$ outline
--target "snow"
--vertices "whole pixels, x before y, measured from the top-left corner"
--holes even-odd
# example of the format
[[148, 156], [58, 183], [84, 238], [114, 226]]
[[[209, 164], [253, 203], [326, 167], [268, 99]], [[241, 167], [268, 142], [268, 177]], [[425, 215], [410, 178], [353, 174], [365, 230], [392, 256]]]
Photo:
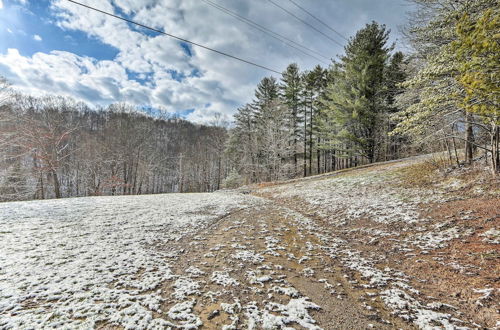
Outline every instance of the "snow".
[[500, 229], [492, 228], [491, 229], [479, 235], [486, 238], [483, 239], [484, 242], [492, 244], [500, 244]]
[[234, 254], [231, 256], [234, 260], [235, 259], [256, 264], [262, 263], [264, 261], [264, 257], [258, 253], [252, 250], [244, 250], [242, 251], [238, 251]]
[[238, 286], [239, 282], [235, 279], [229, 276], [229, 273], [226, 271], [216, 271], [212, 273], [211, 281], [217, 284], [225, 287], [226, 286]]
[[171, 319], [175, 320], [180, 321], [175, 327], [185, 329], [196, 329], [203, 324], [201, 320], [197, 316], [193, 314], [193, 308], [195, 304], [195, 300], [191, 300], [189, 301], [185, 301], [177, 304], [170, 308], [167, 314]]
[[[345, 285], [368, 290], [361, 305], [371, 313], [379, 308], [368, 303], [381, 300], [392, 313], [421, 328], [460, 328], [464, 323], [452, 315], [461, 315], [453, 307], [436, 301], [423, 304], [421, 293], [410, 285], [414, 279], [397, 270], [386, 267], [386, 256], [361, 250], [348, 238], [351, 234], [359, 238], [359, 244], [377, 245], [382, 241], [411, 256], [445, 246], [452, 240], [473, 233], [448, 220], [435, 225], [419, 215], [419, 203], [423, 201], [440, 201], [440, 193], [422, 198], [418, 189], [398, 189], [386, 184], [388, 175], [361, 172], [357, 174], [262, 189], [277, 197], [296, 201], [299, 208], [271, 205], [284, 224], [275, 224], [258, 217], [248, 220], [239, 216], [217, 221], [230, 213], [254, 206], [271, 207], [264, 199], [230, 193], [105, 197], [0, 204], [0, 328], [89, 328], [112, 325], [129, 329], [163, 328], [196, 329], [203, 325], [197, 312], [207, 304], [217, 304], [217, 313], [226, 313], [224, 324], [217, 324], [221, 329], [291, 329], [295, 328], [320, 329], [311, 312], [321, 308], [307, 296], [307, 289], [301, 288], [302, 294], [288, 281], [298, 276], [303, 281], [322, 283], [329, 298], [350, 299]], [[490, 299], [495, 292], [490, 287], [476, 290], [478, 305]], [[201, 253], [185, 265], [184, 249]], [[493, 243], [499, 233], [493, 229], [480, 235]], [[343, 283], [326, 273], [337, 273], [337, 265], [342, 267]], [[343, 227], [367, 219], [371, 220], [371, 226]], [[399, 234], [410, 226], [413, 230], [400, 239]], [[221, 229], [212, 236], [206, 235], [213, 228]], [[335, 263], [335, 267], [320, 267], [319, 262], [327, 265]], [[247, 228], [257, 235], [248, 235]]]
[[[402, 318], [412, 322], [420, 328], [423, 329], [469, 329], [466, 327], [461, 327], [453, 324], [459, 320], [452, 318], [452, 314], [437, 312], [432, 310], [432, 305], [423, 306], [423, 305], [403, 291], [399, 289], [390, 289], [382, 292], [381, 297], [384, 302], [394, 313]], [[434, 308], [442, 306], [437, 305]]]
[[[317, 310], [321, 308], [312, 302], [306, 297], [300, 298], [293, 298], [286, 304], [281, 304], [273, 302], [266, 304], [265, 309], [259, 309], [255, 302], [244, 306], [245, 313], [248, 320], [247, 327], [249, 329], [293, 329], [286, 326], [292, 323], [296, 323], [306, 329], [317, 330], [322, 329], [315, 324], [316, 322], [309, 314], [308, 310]], [[272, 314], [271, 312], [279, 313], [279, 315]]]
[[189, 278], [180, 278], [175, 281], [175, 282], [173, 286], [175, 292], [171, 295], [178, 300], [182, 301], [183, 300], [188, 296], [193, 295], [201, 295], [201, 292], [199, 290], [201, 286], [198, 282], [194, 281]]
[[190, 266], [189, 268], [184, 271], [189, 274], [190, 277], [199, 277], [205, 274], [205, 272], [204, 272], [198, 268], [194, 266]]
[[[361, 170], [341, 175], [326, 176], [315, 180], [303, 180], [290, 184], [261, 189], [263, 196], [269, 196], [279, 202], [284, 201], [295, 210], [288, 209], [288, 218], [306, 233], [317, 237], [322, 245], [306, 244], [307, 251], [312, 251], [318, 247], [328, 256], [338, 261], [349, 271], [344, 276], [348, 282], [356, 286], [378, 291], [372, 296], [380, 296], [385, 305], [396, 315], [424, 329], [443, 328], [458, 329], [465, 323], [449, 313], [442, 313], [437, 306], [446, 306], [438, 302], [427, 306], [420, 302], [420, 292], [409, 284], [412, 278], [399, 271], [386, 267], [382, 269], [379, 265], [386, 263], [387, 256], [359, 251], [347, 241], [322, 229], [322, 224], [314, 222], [316, 217], [326, 220], [329, 225], [343, 234], [351, 234], [362, 244], [373, 245], [383, 241], [392, 245], [395, 251], [413, 252], [418, 253], [414, 248], [419, 247], [423, 253], [447, 246], [452, 239], [462, 238], [473, 234], [473, 230], [456, 226], [450, 221], [432, 225], [432, 219], [421, 216], [421, 204], [445, 201], [447, 197], [445, 191], [439, 190], [431, 192], [415, 188], [399, 187], [399, 177], [393, 171], [404, 165], [392, 164], [389, 171], [385, 169], [365, 171]], [[300, 257], [287, 252], [288, 260], [297, 260], [299, 264], [307, 264], [310, 254]], [[339, 294], [326, 279], [319, 279], [331, 293], [342, 299], [343, 293]], [[401, 240], [401, 232], [412, 230]], [[302, 276], [307, 277], [309, 268], [305, 268]], [[365, 304], [366, 310], [374, 310], [373, 306]], [[280, 287], [274, 287], [274, 292], [281, 293]], [[456, 315], [461, 315], [456, 311], [452, 312]]]
[[423, 234], [418, 234], [404, 240], [406, 243], [413, 244], [417, 246], [423, 250], [432, 250], [446, 247], [448, 242], [454, 239], [461, 238], [471, 235], [474, 231], [473, 229], [463, 230], [457, 227], [443, 228], [449, 224], [445, 222], [433, 226], [433, 229]]
[[[187, 278], [179, 278], [171, 272], [170, 263], [175, 261], [184, 251], [176, 245], [185, 236], [197, 233], [228, 213], [260, 202], [252, 197], [235, 194], [215, 193], [211, 194], [177, 194], [76, 198], [69, 199], [4, 203], [0, 205], [0, 328], [29, 328], [38, 327], [91, 328], [106, 322], [127, 328], [143, 328], [170, 324], [168, 320], [160, 320], [152, 312], [161, 312], [161, 305], [165, 298], [161, 296], [160, 285], [167, 281], [174, 281], [174, 298], [181, 300], [189, 295], [198, 294], [199, 283]], [[187, 329], [201, 322], [188, 311], [195, 304], [189, 299], [176, 305], [167, 313], [171, 319], [181, 321], [182, 327]], [[190, 275], [200, 274], [199, 270], [191, 268]]]
[[[281, 186], [262, 189], [263, 193], [271, 193], [277, 198], [285, 198], [290, 199], [299, 198], [309, 204], [319, 216], [329, 220], [337, 226], [342, 225], [367, 215], [375, 222], [384, 223], [396, 223], [400, 222], [408, 224], [420, 222], [418, 203], [425, 201], [439, 201], [443, 197], [438, 193], [431, 195], [422, 193], [419, 189], [405, 189], [395, 193], [394, 187], [386, 183], [392, 179], [384, 172], [379, 173], [367, 172], [356, 172], [355, 175], [336, 176], [315, 181], [303, 181], [294, 185], [293, 189], [289, 186]], [[375, 186], [378, 193], [372, 193]], [[392, 165], [395, 169], [398, 165]]]
[[270, 292], [274, 292], [279, 294], [286, 295], [293, 298], [297, 298], [301, 296], [300, 292], [298, 290], [293, 287], [284, 287], [274, 286], [268, 291]]

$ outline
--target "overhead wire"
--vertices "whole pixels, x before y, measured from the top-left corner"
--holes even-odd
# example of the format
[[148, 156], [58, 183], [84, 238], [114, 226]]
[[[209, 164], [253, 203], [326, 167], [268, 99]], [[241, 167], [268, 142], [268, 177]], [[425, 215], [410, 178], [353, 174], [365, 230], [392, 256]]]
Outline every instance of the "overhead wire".
[[330, 58], [316, 51], [298, 43], [293, 40], [282, 35], [267, 28], [256, 22], [242, 16], [220, 5], [209, 0], [202, 0], [202, 1], [215, 8], [235, 18], [240, 21], [249, 25], [257, 29], [275, 39], [276, 39], [290, 47], [304, 54], [312, 57], [321, 62], [325, 64], [330, 64], [321, 59], [309, 53], [313, 53], [325, 59], [329, 60]]
[[319, 33], [334, 43], [342, 47], [344, 46], [336, 40], [331, 37], [315, 27], [313, 25], [302, 19], [293, 13], [282, 6], [278, 4], [274, 1], [272, 0], [268, 0], [269, 2], [286, 13], [302, 23], [307, 26]]
[[348, 41], [348, 40], [345, 36], [316, 16], [304, 8], [293, 0], [287, 0], [290, 2], [317, 21], [332, 31], [345, 40]]
[[134, 21], [114, 14], [79, 2], [74, 0], [65, 0], [72, 3], [106, 15], [129, 23], [167, 36], [192, 45], [205, 49], [238, 61], [269, 71], [274, 73], [281, 74], [279, 71], [251, 61], [239, 57], [204, 45], [186, 39], [166, 32]]

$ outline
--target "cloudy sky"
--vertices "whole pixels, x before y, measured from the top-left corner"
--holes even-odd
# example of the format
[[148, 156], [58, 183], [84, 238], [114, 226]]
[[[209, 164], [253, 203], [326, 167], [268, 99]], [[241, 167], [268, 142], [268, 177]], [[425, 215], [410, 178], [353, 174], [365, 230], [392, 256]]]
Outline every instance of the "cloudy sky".
[[[105, 105], [119, 101], [132, 103], [142, 107], [160, 108], [180, 115], [195, 122], [205, 122], [218, 112], [230, 117], [240, 105], [251, 101], [256, 84], [265, 76], [277, 74], [192, 46], [76, 5], [66, 0], [0, 0], [0, 75], [6, 77], [16, 89], [35, 95], [46, 93], [70, 96], [94, 105]], [[306, 14], [288, 0], [271, 0], [323, 32], [315, 31], [288, 14], [268, 0], [210, 0], [294, 41], [315, 52], [315, 56], [308, 56], [214, 8], [202, 0], [78, 0], [83, 3], [245, 59], [281, 72], [292, 62], [297, 62], [302, 69], [309, 69], [318, 64], [326, 66], [330, 59], [342, 53], [345, 40]], [[293, 0], [345, 36], [349, 37], [372, 20], [385, 24], [392, 30], [391, 39], [402, 45], [398, 27], [405, 23], [408, 4], [403, 0]]]

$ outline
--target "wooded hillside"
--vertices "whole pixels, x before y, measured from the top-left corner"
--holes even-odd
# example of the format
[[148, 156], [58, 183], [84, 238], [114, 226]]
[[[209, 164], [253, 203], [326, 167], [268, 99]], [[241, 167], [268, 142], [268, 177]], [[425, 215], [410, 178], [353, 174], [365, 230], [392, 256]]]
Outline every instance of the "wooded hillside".
[[97, 195], [120, 195], [174, 192], [211, 191], [219, 189], [222, 179], [226, 174], [222, 154], [226, 131], [221, 127], [196, 125], [175, 117], [152, 117], [138, 111], [133, 107], [123, 104], [116, 104], [100, 109], [92, 109], [85, 104], [59, 97], [35, 98], [17, 95], [10, 104], [1, 108], [1, 129], [0, 142], [2, 146], [0, 194], [2, 200], [37, 199]]

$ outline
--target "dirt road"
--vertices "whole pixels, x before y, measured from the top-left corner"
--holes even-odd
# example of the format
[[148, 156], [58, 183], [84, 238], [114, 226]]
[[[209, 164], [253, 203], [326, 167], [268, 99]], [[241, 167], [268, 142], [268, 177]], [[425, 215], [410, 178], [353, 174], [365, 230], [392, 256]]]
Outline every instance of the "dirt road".
[[[480, 215], [473, 209], [454, 208], [457, 219], [451, 214], [431, 214], [436, 207], [456, 203], [456, 195], [445, 189], [424, 191], [420, 188], [401, 187], [399, 170], [409, 167], [408, 163], [396, 162], [331, 176], [326, 176], [251, 189], [250, 193], [262, 199], [262, 205], [241, 210], [223, 218], [190, 242], [182, 243], [185, 252], [175, 265], [175, 274], [186, 274], [185, 269], [190, 269], [194, 272], [186, 278], [195, 282], [193, 312], [207, 329], [285, 328], [338, 329], [445, 327], [450, 328], [492, 326], [499, 320], [494, 297], [499, 293], [498, 282], [490, 280], [498, 274], [498, 257], [493, 257], [480, 265], [464, 264], [454, 256], [453, 265], [446, 249], [487, 232], [482, 221], [489, 219], [487, 227], [494, 228], [499, 222], [493, 205], [499, 201], [497, 197], [486, 196], [483, 202], [486, 207]], [[458, 272], [463, 287], [469, 281], [467, 300], [449, 295]], [[167, 296], [175, 296], [177, 288], [169, 284], [163, 288]], [[481, 224], [477, 233], [471, 226], [471, 218]], [[485, 250], [495, 250], [498, 245], [484, 242]], [[175, 303], [173, 299], [163, 307], [168, 310]], [[445, 271], [455, 266], [454, 277]], [[476, 274], [473, 285], [469, 278]], [[444, 276], [438, 282], [435, 277]]]

